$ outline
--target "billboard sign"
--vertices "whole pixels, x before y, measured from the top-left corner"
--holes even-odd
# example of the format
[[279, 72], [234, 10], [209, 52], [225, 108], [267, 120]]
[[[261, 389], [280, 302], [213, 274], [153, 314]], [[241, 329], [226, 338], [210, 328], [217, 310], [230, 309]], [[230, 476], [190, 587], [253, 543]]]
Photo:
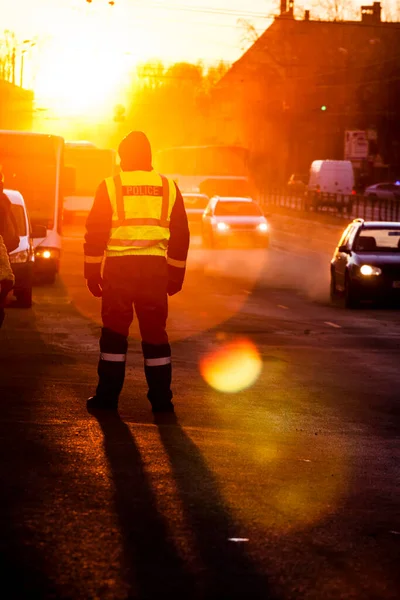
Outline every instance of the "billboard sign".
[[346, 130], [345, 133], [344, 156], [345, 160], [359, 160], [366, 159], [369, 154], [369, 145], [367, 132], [362, 130]]

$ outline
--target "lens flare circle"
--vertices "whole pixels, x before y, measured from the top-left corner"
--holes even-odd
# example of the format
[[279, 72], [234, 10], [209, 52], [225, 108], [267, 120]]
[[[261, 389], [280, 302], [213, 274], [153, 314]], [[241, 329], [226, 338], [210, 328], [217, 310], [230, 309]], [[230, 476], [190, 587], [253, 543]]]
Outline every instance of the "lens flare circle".
[[200, 371], [205, 381], [213, 388], [219, 391], [227, 393], [236, 393], [252, 386], [258, 378], [262, 369], [262, 361], [259, 353], [255, 345], [247, 339], [238, 339], [224, 344], [217, 349], [211, 350], [200, 362]]

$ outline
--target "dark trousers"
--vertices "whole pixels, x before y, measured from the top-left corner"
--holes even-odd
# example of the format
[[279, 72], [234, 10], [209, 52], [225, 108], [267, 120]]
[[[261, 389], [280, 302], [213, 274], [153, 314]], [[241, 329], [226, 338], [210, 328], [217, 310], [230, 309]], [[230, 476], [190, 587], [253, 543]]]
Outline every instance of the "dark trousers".
[[168, 272], [165, 258], [148, 256], [107, 257], [105, 264], [103, 278], [102, 315], [103, 327], [100, 342], [100, 358], [98, 368], [99, 381], [96, 396], [108, 401], [116, 403], [123, 387], [129, 330], [135, 310], [141, 334], [145, 374], [149, 389], [148, 398], [154, 406], [170, 401], [172, 397], [171, 387], [171, 351], [166, 330], [166, 324], [168, 313], [168, 298], [167, 294]]

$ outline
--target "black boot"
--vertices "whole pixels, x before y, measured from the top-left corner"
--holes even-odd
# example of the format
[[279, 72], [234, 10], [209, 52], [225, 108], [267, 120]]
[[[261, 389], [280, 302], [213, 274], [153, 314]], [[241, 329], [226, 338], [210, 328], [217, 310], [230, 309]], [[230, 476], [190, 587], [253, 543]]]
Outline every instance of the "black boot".
[[127, 338], [103, 327], [100, 343], [100, 359], [98, 365], [98, 372], [99, 380], [95, 395], [87, 401], [87, 409], [94, 409], [117, 410], [119, 396], [122, 390], [125, 374], [125, 361], [127, 349]]
[[142, 343], [143, 352], [145, 361], [145, 374], [149, 389], [147, 396], [152, 406], [153, 413], [160, 413], [165, 412], [170, 413], [174, 413], [174, 406], [171, 400], [173, 396], [171, 389], [172, 370], [171, 363], [171, 352], [169, 344], [154, 346], [146, 343]]
[[172, 371], [171, 364], [158, 366], [145, 366], [145, 372], [146, 378], [149, 388], [147, 396], [152, 406], [152, 412], [155, 413], [165, 412], [174, 413], [174, 406], [171, 400], [173, 396], [172, 392], [170, 388]]

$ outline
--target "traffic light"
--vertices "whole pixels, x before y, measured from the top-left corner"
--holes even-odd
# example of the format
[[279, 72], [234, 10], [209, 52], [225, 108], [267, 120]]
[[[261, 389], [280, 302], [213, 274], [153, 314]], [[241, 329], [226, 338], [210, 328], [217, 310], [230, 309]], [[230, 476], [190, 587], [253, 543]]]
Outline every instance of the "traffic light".
[[322, 106], [321, 104], [320, 110], [324, 112], [327, 110], [327, 106], [323, 104]]

